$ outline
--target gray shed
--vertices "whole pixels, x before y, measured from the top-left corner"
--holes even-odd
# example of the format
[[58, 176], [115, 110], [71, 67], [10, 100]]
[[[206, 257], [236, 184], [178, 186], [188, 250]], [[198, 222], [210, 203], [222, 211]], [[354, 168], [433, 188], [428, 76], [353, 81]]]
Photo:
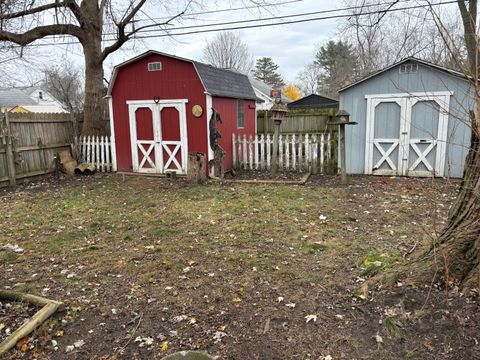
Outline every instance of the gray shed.
[[411, 176], [462, 177], [465, 160], [468, 151], [471, 131], [469, 126], [468, 109], [474, 109], [474, 96], [472, 84], [464, 74], [415, 58], [408, 58], [345, 87], [339, 91], [340, 108], [350, 113], [350, 121], [358, 122], [357, 126], [346, 126], [346, 168], [348, 174], [365, 174]]

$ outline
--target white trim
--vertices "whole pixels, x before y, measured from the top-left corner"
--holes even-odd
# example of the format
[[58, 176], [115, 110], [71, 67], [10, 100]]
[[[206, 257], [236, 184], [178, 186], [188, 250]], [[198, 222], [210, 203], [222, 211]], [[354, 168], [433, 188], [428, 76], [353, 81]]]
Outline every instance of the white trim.
[[[415, 176], [444, 176], [445, 159], [446, 149], [446, 143], [448, 132], [448, 126], [450, 97], [454, 93], [450, 91], [441, 91], [437, 92], [385, 94], [366, 95], [367, 103], [366, 126], [365, 165], [364, 174], [392, 175]], [[412, 139], [410, 134], [412, 125], [412, 114], [413, 106], [420, 101], [432, 101], [439, 105], [438, 127], [436, 138], [426, 139], [431, 145], [424, 152], [420, 151], [416, 145], [420, 139]], [[375, 139], [374, 135], [375, 123], [375, 108], [381, 103], [389, 103], [394, 102], [400, 105], [400, 132], [397, 139]], [[396, 170], [392, 165], [391, 160], [386, 159], [394, 149], [394, 145], [386, 151], [382, 152], [379, 148], [378, 143], [393, 142], [398, 140], [398, 160]], [[382, 156], [375, 166], [386, 161], [392, 169], [374, 170], [373, 160], [374, 146], [378, 149]], [[431, 151], [435, 151], [435, 167], [427, 162], [426, 157]], [[411, 147], [418, 157], [410, 166], [409, 164], [409, 156]], [[416, 171], [415, 168], [422, 162], [430, 171], [420, 170]]]
[[390, 98], [415, 97], [423, 98], [422, 99], [422, 100], [426, 97], [452, 96], [455, 93], [452, 91], [436, 91], [432, 92], [420, 92], [404, 93], [400, 93], [378, 94], [369, 94], [365, 95], [365, 99], [370, 99], [381, 98], [383, 99]]
[[188, 103], [188, 99], [162, 99], [157, 102], [154, 100], [128, 100], [125, 102], [129, 105], [144, 105], [163, 104], [171, 104], [184, 103]]
[[211, 148], [210, 135], [210, 120], [213, 114], [213, 99], [211, 95], [209, 93], [205, 92], [206, 98], [206, 115], [207, 143], [207, 162], [206, 166], [209, 171], [210, 176], [214, 177], [214, 171], [215, 171], [213, 167], [211, 169], [209, 166], [209, 162], [214, 159], [214, 152]]
[[112, 171], [115, 172], [117, 171], [117, 162], [116, 149], [116, 145], [114, 124], [113, 104], [113, 100], [111, 96], [109, 96], [108, 99], [110, 127], [110, 133], [111, 137], [110, 141], [111, 141]]
[[[175, 171], [175, 169], [166, 169], [173, 161], [176, 166], [179, 174], [187, 174], [188, 139], [187, 126], [186, 107], [187, 99], [174, 99], [173, 101], [165, 100], [157, 102], [150, 100], [135, 100], [127, 101], [129, 113], [130, 136], [132, 157], [132, 169], [134, 172], [157, 173], [165, 173], [171, 171]], [[178, 111], [180, 126], [180, 141], [163, 141], [161, 127], [161, 110], [168, 107], [174, 108]], [[137, 140], [136, 123], [136, 118], [135, 111], [140, 108], [149, 108], [152, 113], [153, 140]], [[138, 143], [153, 143], [155, 156], [155, 168], [144, 168], [143, 166], [148, 159], [143, 159], [139, 165], [138, 152]], [[176, 159], [171, 159], [172, 152], [175, 156], [181, 146], [181, 166]], [[163, 150], [165, 150], [169, 156], [166, 164], [164, 163]], [[164, 145], [176, 145], [175, 150], [166, 149]], [[152, 150], [146, 150], [148, 156]]]
[[437, 65], [414, 57], [408, 57], [382, 69], [371, 74], [348, 85], [338, 90], [339, 93], [344, 91], [378, 75], [383, 73], [400, 65], [406, 62], [411, 61], [416, 62], [437, 71], [440, 71], [445, 73], [462, 78], [467, 81], [472, 78], [460, 72]]

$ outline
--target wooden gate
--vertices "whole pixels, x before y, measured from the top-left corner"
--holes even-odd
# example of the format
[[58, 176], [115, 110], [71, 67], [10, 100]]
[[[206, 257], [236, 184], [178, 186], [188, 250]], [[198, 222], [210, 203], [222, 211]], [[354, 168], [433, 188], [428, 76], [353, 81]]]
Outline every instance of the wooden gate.
[[7, 113], [0, 115], [0, 186], [4, 186], [9, 183], [13, 185], [18, 180], [22, 180], [36, 176], [46, 174], [53, 171], [53, 162], [54, 154], [62, 150], [69, 150], [73, 142], [74, 132], [74, 123], [71, 115], [64, 113]]

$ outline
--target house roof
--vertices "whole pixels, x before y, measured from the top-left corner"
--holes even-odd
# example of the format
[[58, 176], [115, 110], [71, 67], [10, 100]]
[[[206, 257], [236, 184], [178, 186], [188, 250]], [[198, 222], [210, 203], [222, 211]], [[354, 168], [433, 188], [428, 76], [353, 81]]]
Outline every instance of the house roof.
[[16, 88], [6, 88], [4, 89], [0, 89], [0, 107], [14, 107], [18, 105], [35, 105], [38, 103], [34, 99], [30, 98], [27, 93], [20, 89]]
[[217, 68], [213, 66], [198, 62], [192, 61], [205, 88], [211, 95], [256, 100], [256, 96], [251, 84], [247, 76], [236, 71]]
[[113, 71], [111, 80], [108, 88], [107, 95], [111, 95], [117, 74], [119, 69], [127, 65], [153, 54], [164, 56], [192, 63], [204, 87], [205, 91], [214, 96], [245, 99], [256, 100], [256, 96], [247, 76], [238, 72], [232, 70], [222, 69], [206, 64], [177, 56], [168, 54], [153, 50], [148, 51], [115, 66]]
[[328, 97], [315, 94], [311, 94], [307, 96], [286, 105], [290, 109], [300, 109], [331, 108], [335, 108], [339, 106], [339, 101]]
[[407, 62], [415, 62], [434, 69], [465, 79], [469, 79], [470, 77], [458, 71], [451, 69], [423, 60], [413, 57], [408, 57], [401, 60], [391, 65], [370, 74], [338, 90], [338, 92], [341, 92], [359, 84], [382, 73], [387, 71], [395, 67]]
[[[273, 101], [271, 97], [271, 90], [273, 90], [273, 88], [262, 81], [255, 78], [251, 76], [248, 77], [248, 78], [251, 84], [254, 89], [255, 90], [261, 93], [266, 97], [272, 100]], [[291, 99], [281, 94], [281, 101], [284, 103], [291, 103], [292, 101]]]

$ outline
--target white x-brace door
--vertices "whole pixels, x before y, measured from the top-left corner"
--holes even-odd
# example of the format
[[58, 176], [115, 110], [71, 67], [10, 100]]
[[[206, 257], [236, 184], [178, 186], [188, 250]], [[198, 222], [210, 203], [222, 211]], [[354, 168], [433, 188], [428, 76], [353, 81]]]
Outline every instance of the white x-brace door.
[[[384, 94], [370, 95], [365, 96], [367, 100], [365, 164], [365, 173], [377, 175], [428, 176], [444, 176], [446, 145], [448, 126], [449, 103], [452, 92], [442, 91], [444, 92]], [[438, 122], [435, 133], [427, 137], [415, 138], [411, 136], [413, 128], [412, 119], [412, 108], [419, 102], [434, 102], [438, 107]], [[384, 103], [396, 103], [400, 108], [400, 133], [389, 138], [379, 138], [375, 136], [376, 107]], [[431, 152], [435, 152], [434, 163], [430, 162], [427, 157]], [[379, 160], [374, 161], [374, 153], [380, 154]]]
[[[127, 101], [129, 112], [129, 120], [131, 140], [132, 160], [133, 172], [158, 173], [175, 172], [179, 174], [186, 174], [187, 170], [188, 139], [187, 135], [186, 114], [186, 99], [175, 99], [173, 100], [161, 100], [157, 102], [150, 100], [137, 100]], [[180, 132], [180, 140], [164, 140], [162, 134], [162, 117], [161, 113], [163, 108], [174, 108], [178, 111]], [[144, 140], [137, 137], [137, 120], [136, 111], [141, 108], [146, 108], [150, 109], [153, 129], [153, 139]]]

